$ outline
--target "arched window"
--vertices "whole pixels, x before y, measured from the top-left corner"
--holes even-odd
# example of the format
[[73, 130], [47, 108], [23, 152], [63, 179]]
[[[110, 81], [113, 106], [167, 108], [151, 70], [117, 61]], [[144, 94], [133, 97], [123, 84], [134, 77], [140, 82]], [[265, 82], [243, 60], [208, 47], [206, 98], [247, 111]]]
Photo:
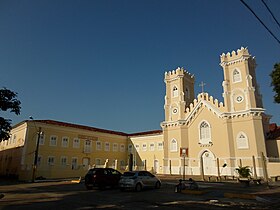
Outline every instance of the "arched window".
[[212, 143], [211, 140], [211, 131], [209, 123], [205, 121], [201, 122], [201, 123], [199, 127], [199, 143], [204, 144], [208, 144]]
[[240, 82], [241, 80], [241, 74], [239, 70], [235, 69], [234, 68], [233, 75], [233, 82]]
[[239, 149], [248, 149], [249, 147], [248, 139], [246, 134], [244, 132], [239, 132], [241, 133], [238, 133], [236, 140], [238, 150]]
[[178, 89], [175, 85], [172, 90], [172, 95], [173, 97], [177, 97], [178, 95]]
[[173, 152], [177, 152], [177, 143], [176, 139], [172, 139], [170, 143], [170, 151]]

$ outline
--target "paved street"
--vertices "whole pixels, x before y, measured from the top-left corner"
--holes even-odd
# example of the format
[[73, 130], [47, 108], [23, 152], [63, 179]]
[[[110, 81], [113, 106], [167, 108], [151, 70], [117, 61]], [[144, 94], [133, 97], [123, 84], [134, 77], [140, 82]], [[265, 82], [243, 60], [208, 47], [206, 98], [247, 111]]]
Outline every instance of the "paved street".
[[[0, 210], [27, 209], [68, 209], [82, 210], [85, 209], [171, 209], [234, 209], [238, 208], [245, 209], [280, 209], [279, 201], [267, 192], [267, 196], [263, 196], [264, 190], [253, 186], [247, 189], [237, 184], [213, 183], [199, 183], [201, 189], [208, 189], [204, 195], [200, 195], [177, 193], [173, 192], [175, 183], [169, 180], [163, 180], [163, 184], [160, 190], [145, 190], [141, 192], [122, 192], [118, 189], [106, 189], [101, 191], [96, 189], [90, 191], [86, 190], [83, 183], [74, 183], [70, 181], [30, 183], [17, 183], [5, 185], [0, 185], [0, 191], [6, 195], [0, 201]], [[262, 195], [259, 200], [251, 199], [229, 198], [224, 197], [224, 192], [233, 190], [234, 186], [239, 192], [246, 191], [249, 193], [261, 191]], [[279, 187], [274, 186], [272, 190], [275, 189], [279, 191]]]

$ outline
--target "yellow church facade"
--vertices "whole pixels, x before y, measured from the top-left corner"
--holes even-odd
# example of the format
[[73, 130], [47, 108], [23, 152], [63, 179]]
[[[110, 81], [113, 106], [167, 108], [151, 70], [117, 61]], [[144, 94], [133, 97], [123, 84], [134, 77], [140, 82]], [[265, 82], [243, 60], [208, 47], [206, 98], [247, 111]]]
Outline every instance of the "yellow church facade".
[[[28, 120], [15, 125], [12, 130], [10, 140], [0, 142], [0, 175], [15, 175], [21, 180], [31, 180], [34, 176], [48, 179], [77, 177], [84, 176], [88, 169], [94, 167], [112, 167], [121, 171], [145, 169], [160, 174], [200, 175], [203, 179], [207, 176], [237, 176], [236, 170], [237, 166], [249, 166], [252, 172], [252, 176], [267, 179], [280, 175], [280, 139], [277, 137], [273, 139], [267, 140], [267, 133], [269, 133], [269, 122], [270, 116], [265, 114], [262, 102], [262, 97], [259, 91], [255, 71], [256, 66], [255, 59], [249, 53], [247, 48], [242, 48], [220, 56], [220, 65], [223, 69], [224, 79], [222, 83], [223, 89], [223, 102], [220, 102], [204, 91], [195, 97], [194, 90], [195, 79], [193, 75], [182, 68], [166, 72], [164, 79], [166, 86], [165, 102], [164, 106], [165, 118], [161, 125], [162, 130], [153, 131], [130, 134], [91, 127], [49, 120]], [[37, 152], [37, 161], [34, 161]]]

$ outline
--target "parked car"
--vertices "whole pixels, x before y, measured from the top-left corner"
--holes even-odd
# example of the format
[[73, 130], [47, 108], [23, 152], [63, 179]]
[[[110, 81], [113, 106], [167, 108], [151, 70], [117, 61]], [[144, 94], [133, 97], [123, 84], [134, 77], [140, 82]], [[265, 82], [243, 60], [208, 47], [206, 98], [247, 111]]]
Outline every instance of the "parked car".
[[147, 171], [130, 171], [128, 172], [124, 172], [124, 173], [121, 177], [120, 181], [119, 182], [119, 186], [122, 191], [126, 189], [131, 189], [136, 191], [140, 191], [144, 188], [154, 188], [159, 189], [161, 186], [161, 182], [159, 178]]
[[118, 171], [114, 169], [110, 168], [92, 168], [94, 169], [90, 169], [85, 176], [85, 185], [87, 189], [91, 189], [94, 187], [98, 187], [99, 189], [103, 189], [107, 186], [114, 187], [118, 186], [118, 183], [122, 174]]

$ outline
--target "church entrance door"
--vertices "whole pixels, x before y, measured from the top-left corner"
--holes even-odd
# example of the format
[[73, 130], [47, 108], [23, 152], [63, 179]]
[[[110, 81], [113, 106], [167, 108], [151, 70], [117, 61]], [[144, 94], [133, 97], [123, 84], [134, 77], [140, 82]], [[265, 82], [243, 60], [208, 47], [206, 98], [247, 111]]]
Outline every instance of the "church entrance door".
[[202, 157], [203, 165], [203, 169], [204, 175], [216, 175], [216, 167], [214, 154], [210, 151], [205, 151], [204, 153], [203, 151]]

